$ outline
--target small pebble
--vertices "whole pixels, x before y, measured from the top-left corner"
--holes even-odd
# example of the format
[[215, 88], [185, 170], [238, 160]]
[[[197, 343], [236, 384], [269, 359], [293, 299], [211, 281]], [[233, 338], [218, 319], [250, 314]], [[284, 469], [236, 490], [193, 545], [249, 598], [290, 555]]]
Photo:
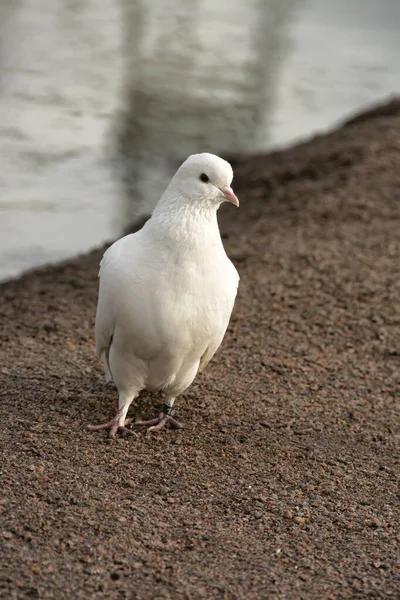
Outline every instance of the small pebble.
[[378, 560], [374, 562], [373, 565], [374, 567], [378, 569], [379, 568], [381, 567], [381, 562]]
[[375, 517], [374, 516], [371, 520], [370, 525], [371, 527], [375, 527], [377, 528], [382, 526], [382, 522], [379, 518]]

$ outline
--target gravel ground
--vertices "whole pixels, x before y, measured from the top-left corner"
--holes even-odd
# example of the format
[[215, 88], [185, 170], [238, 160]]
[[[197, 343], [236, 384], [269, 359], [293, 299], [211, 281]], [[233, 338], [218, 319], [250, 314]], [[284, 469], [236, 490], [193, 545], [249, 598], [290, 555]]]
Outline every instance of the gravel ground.
[[[363, 115], [333, 133], [283, 152], [234, 161], [236, 190], [241, 200], [241, 209], [224, 208], [219, 216], [225, 244], [241, 275], [239, 298], [222, 348], [204, 373], [176, 404], [185, 429], [109, 443], [105, 432], [90, 432], [85, 426], [110, 418], [116, 409], [116, 391], [106, 383], [94, 351], [94, 328], [99, 250], [62, 264], [34, 271], [0, 286], [1, 344], [0, 350], [2, 478], [0, 497], [1, 591], [3, 598], [211, 599], [276, 598], [287, 599], [400, 598], [399, 520], [400, 242], [400, 102]], [[161, 399], [144, 394], [130, 412], [135, 417], [150, 417]]]

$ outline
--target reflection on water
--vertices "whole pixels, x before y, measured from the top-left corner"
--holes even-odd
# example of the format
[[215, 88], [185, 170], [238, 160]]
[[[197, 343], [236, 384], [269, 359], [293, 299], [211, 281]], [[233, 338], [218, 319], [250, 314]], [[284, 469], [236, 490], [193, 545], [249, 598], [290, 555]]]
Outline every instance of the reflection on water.
[[3, 0], [0, 9], [0, 149], [2, 168], [0, 179], [0, 278], [10, 276], [30, 266], [51, 261], [82, 251], [118, 234], [125, 222], [151, 209], [178, 163], [192, 152], [207, 150], [226, 155], [238, 152], [250, 153], [286, 143], [327, 127], [365, 105], [399, 91], [400, 3], [396, 0], [255, 0], [240, 4], [233, 0], [166, 0], [158, 3], [144, 0], [7, 0]]
[[125, 41], [126, 55], [130, 57], [125, 73], [125, 110], [118, 122], [119, 147], [123, 156], [128, 158], [125, 173], [128, 186], [128, 196], [136, 200], [128, 205], [133, 211], [127, 218], [148, 210], [159, 197], [176, 166], [192, 152], [209, 151], [217, 154], [250, 153], [265, 145], [268, 139], [266, 117], [271, 111], [274, 103], [281, 62], [286, 51], [285, 24], [297, 2], [283, 2], [279, 0], [249, 0], [243, 5], [234, 0], [177, 0], [146, 9], [146, 5], [141, 5], [132, 10], [130, 0], [124, 2]]

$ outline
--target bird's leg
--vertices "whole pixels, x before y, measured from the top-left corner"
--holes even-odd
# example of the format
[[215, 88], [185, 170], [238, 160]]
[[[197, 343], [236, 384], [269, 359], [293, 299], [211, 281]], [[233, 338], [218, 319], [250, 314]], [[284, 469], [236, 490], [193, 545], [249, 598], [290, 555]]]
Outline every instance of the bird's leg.
[[173, 405], [175, 398], [168, 398], [164, 404], [160, 408], [160, 412], [158, 416], [153, 419], [149, 420], [142, 421], [138, 421], [133, 424], [135, 426], [148, 426], [147, 433], [157, 432], [163, 428], [167, 425], [171, 428], [175, 429], [179, 429], [183, 427], [183, 425], [173, 417], [174, 412]]
[[106, 423], [98, 425], [89, 425], [88, 428], [92, 430], [110, 429], [109, 437], [115, 440], [117, 433], [121, 435], [121, 437], [132, 436], [138, 437], [136, 436], [138, 435], [126, 427], [132, 420], [132, 418], [126, 419], [126, 417], [129, 407], [136, 395], [137, 394], [128, 394], [120, 392], [119, 396], [119, 410], [114, 418]]

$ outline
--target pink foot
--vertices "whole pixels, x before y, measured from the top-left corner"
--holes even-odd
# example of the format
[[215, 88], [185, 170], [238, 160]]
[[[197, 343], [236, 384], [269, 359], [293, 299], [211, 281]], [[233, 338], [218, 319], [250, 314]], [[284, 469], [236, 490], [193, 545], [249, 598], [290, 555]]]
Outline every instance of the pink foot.
[[133, 436], [137, 438], [137, 434], [126, 427], [132, 420], [131, 418], [125, 419], [123, 426], [118, 425], [119, 418], [121, 414], [122, 409], [118, 411], [118, 412], [115, 418], [106, 423], [97, 425], [88, 425], [88, 429], [95, 430], [110, 429], [109, 437], [112, 439], [116, 439], [117, 433], [122, 437]]
[[147, 434], [160, 431], [162, 429], [167, 425], [173, 429], [180, 429], [184, 426], [180, 422], [171, 416], [172, 408], [167, 405], [163, 405], [159, 414], [159, 416], [151, 420], [137, 421], [132, 425], [137, 426], [148, 426]]

